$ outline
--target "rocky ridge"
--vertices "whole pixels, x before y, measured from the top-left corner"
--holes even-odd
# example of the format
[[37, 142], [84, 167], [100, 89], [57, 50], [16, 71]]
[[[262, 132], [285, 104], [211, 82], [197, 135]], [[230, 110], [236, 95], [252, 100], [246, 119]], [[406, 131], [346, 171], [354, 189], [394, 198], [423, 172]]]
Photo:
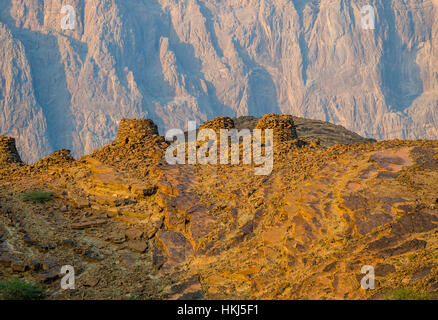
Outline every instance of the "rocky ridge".
[[[296, 144], [286, 152], [276, 153], [273, 173], [268, 176], [254, 176], [252, 166], [204, 165], [168, 165], [159, 153], [148, 153], [149, 148], [137, 149], [151, 138], [161, 141], [151, 121], [125, 120], [118, 140], [75, 161], [44, 161], [45, 166], [30, 166], [2, 167], [0, 171], [0, 277], [10, 277], [18, 274], [44, 284], [48, 290], [49, 298], [113, 298], [214, 299], [380, 299], [391, 289], [405, 287], [436, 294], [438, 289], [437, 276], [438, 196], [434, 187], [438, 182], [438, 146], [436, 141], [403, 141], [399, 140], [340, 145], [324, 148], [316, 144]], [[69, 294], [59, 289], [57, 269], [63, 264], [73, 264], [77, 271], [77, 290]], [[272, 127], [272, 123], [282, 125], [284, 132], [275, 131], [277, 136], [291, 138], [281, 143], [287, 145], [296, 140], [291, 134], [295, 129], [290, 117], [270, 115], [256, 126]], [[360, 290], [361, 268], [364, 264], [376, 267], [376, 291]], [[47, 190], [55, 195], [51, 201], [43, 203], [24, 202], [21, 196], [31, 190]], [[68, 158], [66, 151], [50, 158]], [[132, 137], [143, 137], [131, 148]], [[154, 150], [164, 150], [160, 142]]]

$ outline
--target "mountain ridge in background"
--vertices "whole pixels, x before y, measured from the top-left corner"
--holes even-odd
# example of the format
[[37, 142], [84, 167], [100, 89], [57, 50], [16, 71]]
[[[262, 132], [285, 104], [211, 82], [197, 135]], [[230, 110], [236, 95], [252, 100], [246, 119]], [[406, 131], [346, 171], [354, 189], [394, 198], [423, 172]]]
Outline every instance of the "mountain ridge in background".
[[[0, 33], [0, 133], [17, 138], [20, 153], [25, 161], [33, 162], [61, 148], [71, 149], [76, 158], [110, 142], [115, 137], [118, 123], [122, 118], [152, 118], [161, 130], [185, 127], [188, 119], [202, 122], [220, 115], [235, 117], [249, 115], [258, 117], [273, 112], [332, 122], [368, 138], [434, 139], [438, 137], [438, 102], [437, 1], [353, 1], [337, 0], [305, 1], [228, 0], [219, 2], [210, 0], [108, 1], [70, 1], [76, 12], [76, 30], [61, 30], [61, 8], [64, 3], [58, 0], [1, 0]], [[376, 30], [362, 30], [360, 7], [371, 4], [376, 11]]]

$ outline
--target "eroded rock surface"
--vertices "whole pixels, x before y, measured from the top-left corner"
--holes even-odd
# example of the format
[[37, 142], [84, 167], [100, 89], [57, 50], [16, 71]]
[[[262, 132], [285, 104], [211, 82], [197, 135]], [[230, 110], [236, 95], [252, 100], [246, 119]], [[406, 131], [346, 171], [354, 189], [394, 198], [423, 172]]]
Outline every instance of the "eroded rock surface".
[[[393, 141], [340, 145], [327, 148], [317, 145], [295, 143], [293, 117], [269, 115], [261, 121], [263, 128], [273, 128], [282, 152], [274, 154], [274, 169], [270, 176], [254, 176], [253, 165], [168, 165], [163, 158], [164, 143], [151, 120], [124, 120], [117, 140], [87, 156], [74, 160], [67, 151], [61, 151], [31, 166], [23, 164], [0, 169], [0, 278], [20, 275], [44, 285], [50, 298], [91, 299], [150, 298], [159, 299], [369, 299], [383, 296], [388, 290], [406, 285], [436, 295], [438, 212], [436, 186], [438, 182], [438, 145], [436, 141]], [[59, 286], [59, 267], [72, 264], [77, 272], [76, 285], [78, 289], [67, 298]], [[375, 266], [377, 289], [373, 292], [360, 290], [361, 267], [365, 265]], [[52, 199], [43, 203], [24, 201], [23, 194], [33, 190], [45, 190], [54, 194]], [[223, 118], [211, 123], [231, 123]]]

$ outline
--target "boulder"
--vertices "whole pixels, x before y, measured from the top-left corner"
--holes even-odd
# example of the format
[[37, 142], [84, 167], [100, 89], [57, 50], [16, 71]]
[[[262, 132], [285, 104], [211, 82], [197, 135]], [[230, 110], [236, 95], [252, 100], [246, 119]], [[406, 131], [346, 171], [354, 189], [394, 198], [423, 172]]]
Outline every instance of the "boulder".
[[140, 253], [144, 253], [148, 248], [148, 246], [147, 242], [139, 240], [130, 240], [132, 241], [128, 241], [127, 245], [130, 250]]
[[156, 238], [158, 245], [162, 250], [168, 259], [168, 263], [175, 264], [184, 263], [188, 257], [190, 257], [193, 253], [192, 246], [182, 233], [177, 232], [170, 230], [161, 230], [156, 234]]

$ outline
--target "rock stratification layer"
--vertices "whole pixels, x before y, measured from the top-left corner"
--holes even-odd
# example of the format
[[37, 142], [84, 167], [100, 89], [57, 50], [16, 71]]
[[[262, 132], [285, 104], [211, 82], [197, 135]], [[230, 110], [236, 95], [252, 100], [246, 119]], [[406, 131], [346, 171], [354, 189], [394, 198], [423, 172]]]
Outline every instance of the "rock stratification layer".
[[[258, 117], [271, 112], [289, 114], [332, 122], [369, 138], [438, 138], [438, 25], [436, 0], [370, 1], [322, 0], [318, 1], [252, 0], [181, 0], [69, 1], [75, 10], [75, 30], [61, 30], [61, 2], [57, 0], [3, 0], [0, 16], [0, 133], [17, 138], [23, 160], [34, 161], [58, 149], [68, 148], [77, 158], [115, 139], [118, 122], [123, 118], [149, 118], [154, 120], [160, 129], [184, 128], [187, 120], [204, 121], [220, 115], [234, 116], [251, 115]], [[375, 30], [361, 29], [361, 7], [369, 4], [374, 7], [376, 19]]]

